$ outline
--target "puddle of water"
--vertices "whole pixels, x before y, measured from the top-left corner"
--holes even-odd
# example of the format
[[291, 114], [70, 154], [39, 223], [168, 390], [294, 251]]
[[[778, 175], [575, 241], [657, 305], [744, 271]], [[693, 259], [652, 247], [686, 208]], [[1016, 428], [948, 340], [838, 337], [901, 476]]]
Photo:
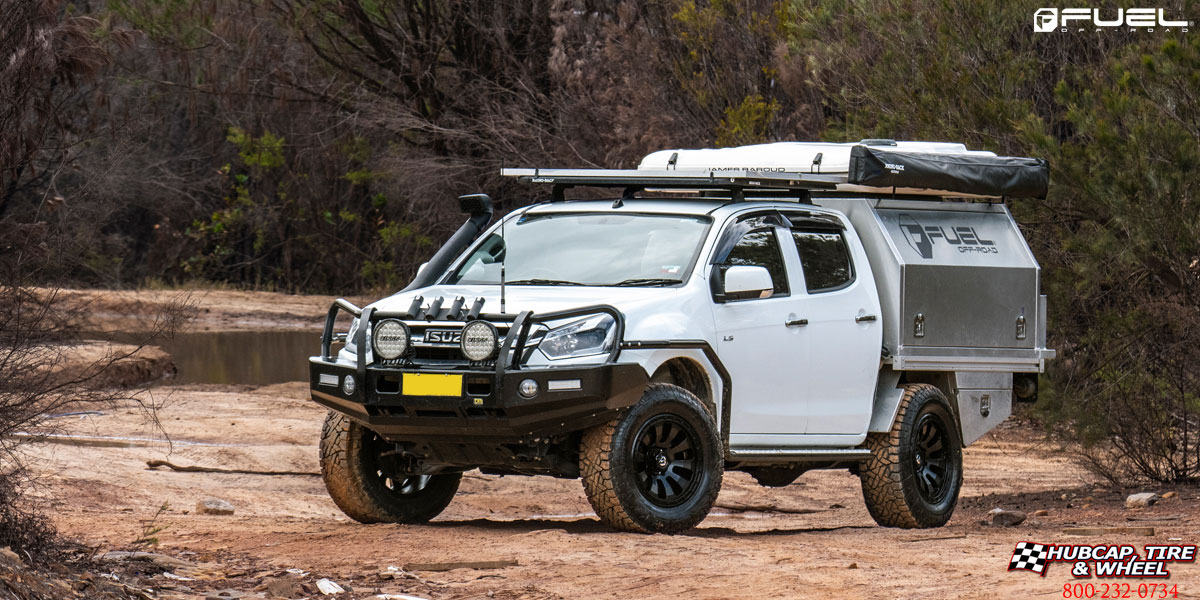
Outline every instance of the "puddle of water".
[[226, 332], [182, 333], [161, 345], [171, 354], [178, 369], [177, 383], [243, 384], [262, 385], [295, 381], [306, 381], [308, 377], [308, 356], [320, 354], [320, 333], [311, 331], [238, 331]]
[[[297, 330], [293, 331], [248, 331], [180, 333], [169, 339], [154, 342], [171, 355], [179, 372], [169, 383], [243, 384], [261, 385], [308, 380], [308, 357], [320, 353], [320, 331]], [[135, 334], [107, 336], [117, 342], [140, 342]]]

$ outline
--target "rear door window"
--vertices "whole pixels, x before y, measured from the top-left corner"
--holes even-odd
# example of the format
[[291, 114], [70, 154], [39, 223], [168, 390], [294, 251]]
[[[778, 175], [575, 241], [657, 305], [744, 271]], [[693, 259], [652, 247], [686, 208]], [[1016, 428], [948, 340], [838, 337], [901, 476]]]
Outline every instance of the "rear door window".
[[800, 228], [791, 231], [803, 268], [806, 288], [809, 293], [819, 293], [832, 291], [844, 288], [854, 281], [855, 273], [846, 241], [842, 231], [830, 228]]

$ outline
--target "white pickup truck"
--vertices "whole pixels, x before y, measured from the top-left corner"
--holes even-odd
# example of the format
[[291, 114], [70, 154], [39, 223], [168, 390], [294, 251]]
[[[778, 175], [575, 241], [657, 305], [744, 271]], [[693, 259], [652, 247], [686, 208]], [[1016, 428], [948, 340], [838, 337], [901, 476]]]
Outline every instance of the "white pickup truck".
[[[582, 478], [586, 495], [602, 521], [620, 530], [673, 533], [696, 526], [712, 508], [726, 470], [748, 471], [764, 486], [784, 487], [809, 469], [848, 469], [860, 476], [865, 503], [880, 526], [940, 527], [954, 512], [962, 480], [962, 449], [1009, 416], [1013, 400], [1035, 399], [1038, 374], [1055, 352], [1046, 348], [1046, 307], [1036, 262], [1005, 205], [1003, 197], [1044, 197], [1049, 177], [1045, 161], [968, 150], [960, 144], [866, 140], [857, 144], [785, 143], [714, 150], [671, 150], [653, 153], [635, 170], [506, 169], [522, 182], [552, 186], [545, 201], [514, 210], [492, 227], [490, 198], [481, 194], [459, 198], [470, 217], [404, 290], [360, 309], [341, 299], [328, 312], [320, 355], [310, 358], [311, 398], [330, 409], [320, 444], [322, 472], [331, 497], [348, 516], [363, 522], [423, 523], [450, 504], [464, 471]], [[577, 187], [616, 188], [607, 199], [569, 200], [566, 194]], [[341, 311], [354, 317], [347, 333], [335, 332]]]

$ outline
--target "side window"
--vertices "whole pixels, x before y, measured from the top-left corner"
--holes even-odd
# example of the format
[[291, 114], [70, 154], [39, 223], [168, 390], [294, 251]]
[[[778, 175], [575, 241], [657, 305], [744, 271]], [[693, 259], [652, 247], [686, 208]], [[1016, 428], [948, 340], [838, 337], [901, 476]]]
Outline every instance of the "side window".
[[791, 232], [799, 254], [805, 277], [807, 292], [812, 293], [832, 291], [849, 285], [854, 279], [854, 270], [843, 233], [837, 229], [799, 229]]
[[720, 265], [721, 281], [724, 282], [725, 271], [731, 266], [760, 266], [766, 268], [771, 276], [773, 284], [772, 297], [788, 294], [789, 290], [787, 282], [786, 272], [779, 244], [773, 229], [761, 229], [747, 233], [735, 244], [725, 261]]

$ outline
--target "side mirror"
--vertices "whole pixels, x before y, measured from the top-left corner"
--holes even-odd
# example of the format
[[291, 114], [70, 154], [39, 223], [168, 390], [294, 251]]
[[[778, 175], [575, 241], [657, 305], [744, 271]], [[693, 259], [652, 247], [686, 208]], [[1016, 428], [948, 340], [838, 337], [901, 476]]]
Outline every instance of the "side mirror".
[[773, 282], [770, 274], [766, 268], [759, 266], [731, 266], [725, 272], [724, 286], [723, 290], [726, 296], [732, 299], [741, 299], [759, 297], [763, 298], [769, 297], [773, 289]]

